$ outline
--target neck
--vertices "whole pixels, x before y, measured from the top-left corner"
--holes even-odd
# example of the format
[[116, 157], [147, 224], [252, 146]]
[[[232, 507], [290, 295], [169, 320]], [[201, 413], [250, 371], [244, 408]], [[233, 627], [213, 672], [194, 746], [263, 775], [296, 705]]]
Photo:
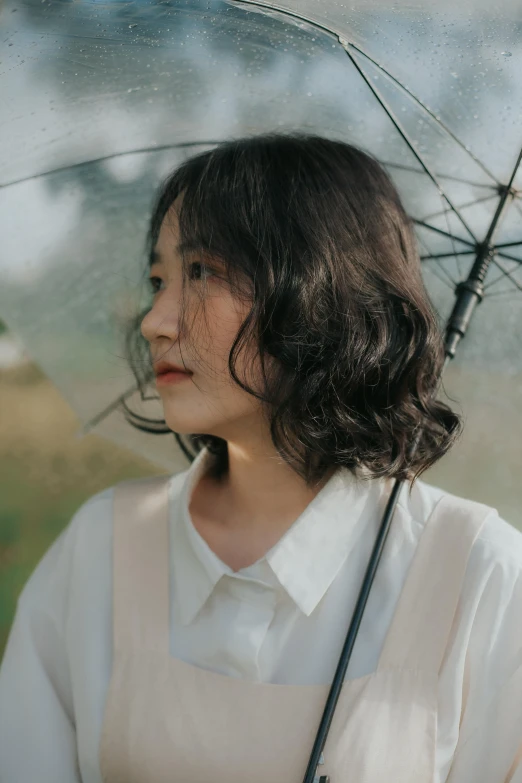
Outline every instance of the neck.
[[222, 529], [231, 532], [254, 532], [261, 529], [266, 533], [284, 532], [301, 514], [324, 486], [335, 471], [335, 467], [331, 468], [319, 484], [311, 488], [304, 481], [273, 449], [255, 447], [228, 441], [229, 468], [227, 474], [218, 483], [205, 475], [193, 492], [193, 505], [206, 520], [210, 519]]

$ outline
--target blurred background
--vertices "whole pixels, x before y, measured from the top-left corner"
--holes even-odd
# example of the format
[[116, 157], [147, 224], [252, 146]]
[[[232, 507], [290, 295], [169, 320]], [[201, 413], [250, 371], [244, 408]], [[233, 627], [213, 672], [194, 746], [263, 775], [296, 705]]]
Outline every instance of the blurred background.
[[21, 345], [0, 320], [0, 659], [3, 654], [19, 593], [38, 561], [86, 498], [123, 479], [161, 473], [156, 465], [93, 434], [79, 440], [75, 435], [79, 425], [78, 419], [55, 387], [41, 370], [25, 353]]
[[[164, 175], [187, 156], [226, 138], [271, 130], [300, 129], [356, 143], [386, 163], [409, 212], [429, 221], [436, 230], [418, 229], [421, 254], [436, 260], [424, 262], [425, 283], [443, 324], [452, 308], [455, 283], [465, 276], [471, 258], [463, 240], [449, 242], [444, 230], [464, 233], [393, 127], [337, 39], [300, 20], [246, 9], [245, 4], [215, 0], [125, 1], [5, 0], [0, 10], [3, 69], [0, 78], [0, 414], [0, 658], [4, 648], [19, 592], [42, 555], [87, 498], [123, 479], [181, 470], [189, 464], [174, 451], [174, 437], [138, 433], [116, 409], [91, 429], [88, 424], [131, 387], [135, 379], [124, 361], [121, 340], [125, 319], [143, 303], [144, 238], [154, 192]], [[382, 0], [286, 0], [287, 8], [299, 8], [345, 35], [375, 60], [357, 60], [372, 85], [378, 89], [479, 238], [483, 236], [498, 204], [498, 184], [508, 180], [519, 150], [522, 121], [522, 19], [518, 1], [446, 0], [393, 3]], [[518, 173], [516, 203], [503, 222], [500, 241], [513, 244], [492, 270], [487, 295], [445, 376], [443, 396], [466, 420], [464, 438], [421, 479], [496, 508], [505, 520], [522, 530], [522, 275], [522, 176]], [[430, 115], [376, 65], [382, 63], [430, 108]], [[433, 119], [437, 117], [465, 142], [462, 147]], [[143, 415], [162, 415], [153, 401]]]

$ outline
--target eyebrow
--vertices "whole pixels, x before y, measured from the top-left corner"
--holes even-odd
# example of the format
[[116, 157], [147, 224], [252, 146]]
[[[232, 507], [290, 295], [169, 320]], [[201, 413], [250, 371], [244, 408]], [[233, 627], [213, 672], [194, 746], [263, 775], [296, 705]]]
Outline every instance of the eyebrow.
[[[180, 243], [176, 246], [176, 250], [178, 254], [183, 255], [184, 253], [191, 252], [200, 251], [204, 249], [200, 243], [190, 241]], [[162, 264], [162, 257], [160, 253], [153, 248], [149, 257], [149, 268], [158, 263]]]

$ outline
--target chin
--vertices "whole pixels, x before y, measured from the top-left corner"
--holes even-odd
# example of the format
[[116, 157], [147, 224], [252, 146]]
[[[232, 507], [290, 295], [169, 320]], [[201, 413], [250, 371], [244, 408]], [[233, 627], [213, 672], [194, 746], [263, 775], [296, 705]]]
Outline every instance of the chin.
[[187, 435], [195, 433], [201, 433], [212, 434], [217, 422], [211, 423], [209, 420], [197, 415], [191, 416], [188, 413], [183, 415], [179, 409], [182, 406], [178, 406], [177, 415], [173, 414], [169, 415], [168, 406], [165, 406], [164, 414], [164, 418], [168, 427], [173, 431], [181, 435]]

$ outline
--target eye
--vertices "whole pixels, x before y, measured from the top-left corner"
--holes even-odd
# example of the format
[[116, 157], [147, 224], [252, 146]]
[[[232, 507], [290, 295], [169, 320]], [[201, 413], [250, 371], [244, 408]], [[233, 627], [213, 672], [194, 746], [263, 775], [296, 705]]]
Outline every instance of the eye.
[[[207, 265], [201, 262], [194, 262], [189, 265], [189, 278], [192, 280], [196, 279], [197, 281], [201, 281], [204, 279], [208, 279], [208, 277], [212, 277], [215, 273], [213, 269]], [[197, 277], [194, 277], [193, 269], [198, 268], [201, 270], [206, 270], [208, 274], [207, 274], [205, 278], [200, 277], [201, 271]]]
[[[190, 280], [194, 280], [197, 282], [203, 282], [204, 280], [217, 275], [217, 272], [211, 267], [201, 262], [194, 262], [188, 265]], [[162, 283], [162, 279], [156, 276], [152, 276], [148, 278], [149, 288], [153, 294], [157, 293], [159, 289], [159, 285]], [[206, 273], [202, 277], [202, 269]]]
[[157, 277], [150, 277], [148, 280], [149, 285], [150, 289], [153, 293], [156, 293], [158, 289], [156, 287], [156, 281], [162, 282], [161, 278]]

